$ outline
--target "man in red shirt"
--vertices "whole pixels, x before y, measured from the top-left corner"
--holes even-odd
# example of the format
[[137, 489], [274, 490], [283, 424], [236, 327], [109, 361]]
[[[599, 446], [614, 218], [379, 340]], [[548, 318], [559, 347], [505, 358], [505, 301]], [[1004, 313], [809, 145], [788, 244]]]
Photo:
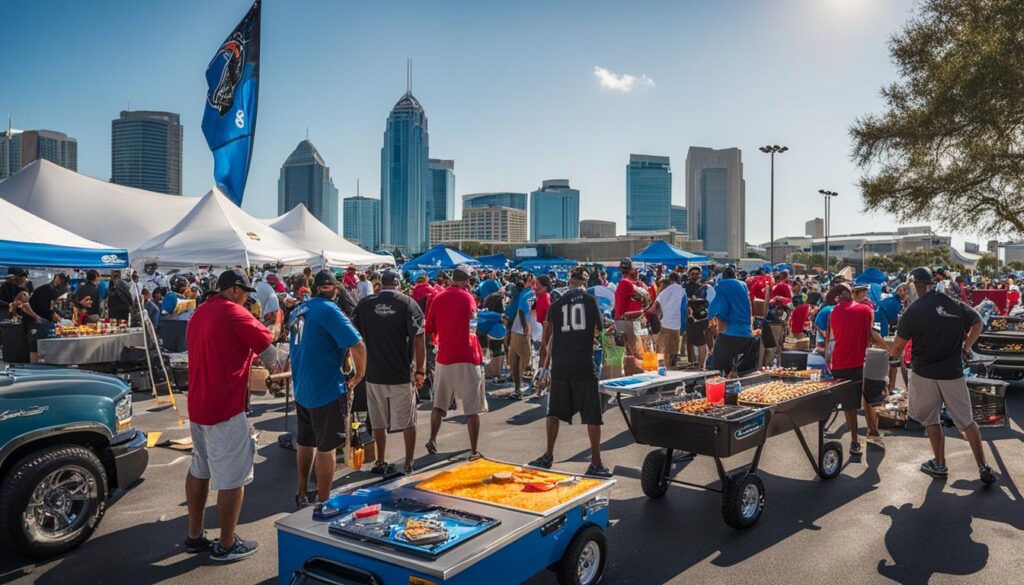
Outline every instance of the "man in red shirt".
[[343, 286], [350, 291], [355, 291], [358, 285], [357, 270], [356, 266], [352, 264], [349, 264], [346, 269], [346, 273], [343, 278]]
[[[186, 334], [189, 351], [189, 385], [188, 410], [193, 448], [193, 457], [186, 481], [186, 496], [188, 511], [188, 532], [184, 547], [190, 552], [210, 551], [214, 561], [236, 561], [250, 556], [258, 550], [258, 543], [241, 539], [235, 533], [244, 495], [244, 486], [252, 481], [255, 446], [245, 414], [249, 369], [254, 352], [273, 371], [279, 371], [277, 353], [272, 343], [273, 333], [242, 306], [254, 289], [242, 270], [229, 270], [221, 274], [218, 280], [219, 293], [200, 305], [189, 321]], [[212, 542], [206, 538], [203, 528], [206, 503], [210, 487], [218, 491], [217, 502], [220, 530], [219, 541]]]
[[425, 332], [428, 337], [436, 335], [438, 351], [436, 358], [437, 365], [434, 377], [434, 398], [431, 420], [430, 438], [426, 445], [428, 452], [434, 455], [437, 451], [436, 437], [453, 399], [458, 399], [466, 416], [471, 449], [471, 459], [479, 459], [478, 442], [480, 426], [479, 415], [488, 410], [484, 386], [484, 380], [480, 365], [482, 358], [478, 346], [474, 347], [476, 336], [470, 331], [470, 322], [476, 309], [476, 303], [469, 289], [470, 269], [461, 266], [454, 269], [452, 282], [449, 287], [432, 298], [426, 315]]
[[643, 315], [644, 302], [648, 297], [648, 293], [645, 287], [637, 284], [638, 276], [630, 258], [624, 258], [620, 263], [622, 276], [615, 290], [615, 307], [616, 331], [625, 337], [625, 343], [626, 355], [635, 356], [639, 355], [639, 341], [636, 331], [636, 323]]
[[[864, 381], [864, 369], [866, 352], [872, 341], [874, 313], [870, 306], [853, 301], [853, 289], [849, 283], [844, 282], [834, 286], [826, 295], [825, 304], [837, 303], [831, 313], [829, 321], [830, 336], [835, 342], [829, 367], [834, 379], [849, 380], [860, 383], [869, 438], [878, 437], [878, 421], [875, 407], [881, 405], [884, 400], [884, 383], [878, 384], [872, 380]], [[857, 455], [861, 453], [856, 405], [844, 405], [848, 427], [852, 435], [850, 451], [851, 455]]]
[[793, 294], [791, 286], [788, 280], [789, 274], [787, 270], [782, 270], [779, 274], [779, 280], [772, 289], [771, 296], [773, 301], [781, 298], [785, 300], [782, 304], [788, 304], [792, 302], [792, 296]]
[[548, 309], [551, 303], [550, 297], [551, 281], [550, 277], [543, 275], [536, 279], [535, 294], [535, 302], [536, 318], [538, 323], [543, 323], [545, 322]]

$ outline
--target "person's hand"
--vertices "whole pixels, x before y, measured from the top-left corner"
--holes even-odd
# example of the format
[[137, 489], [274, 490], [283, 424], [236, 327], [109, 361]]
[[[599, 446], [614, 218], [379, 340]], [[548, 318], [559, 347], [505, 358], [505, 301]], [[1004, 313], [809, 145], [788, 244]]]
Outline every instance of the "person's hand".
[[414, 375], [414, 386], [416, 390], [421, 390], [425, 382], [425, 372], [416, 372]]
[[354, 375], [354, 376], [347, 380], [346, 384], [347, 388], [351, 391], [355, 391], [356, 387], [362, 382], [363, 376]]

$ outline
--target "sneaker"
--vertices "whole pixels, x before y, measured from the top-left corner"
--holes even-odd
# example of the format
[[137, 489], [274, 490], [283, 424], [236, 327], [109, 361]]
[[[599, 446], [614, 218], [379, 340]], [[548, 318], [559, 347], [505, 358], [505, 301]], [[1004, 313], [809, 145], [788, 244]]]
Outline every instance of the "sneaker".
[[870, 445], [874, 446], [881, 449], [885, 449], [885, 445], [882, 435], [867, 435], [866, 438], [866, 442]]
[[530, 466], [537, 467], [545, 469], [550, 469], [553, 464], [553, 457], [551, 453], [546, 453], [534, 460], [529, 463]]
[[483, 455], [478, 451], [472, 451], [469, 456], [468, 460], [471, 461], [475, 461], [483, 458]]
[[238, 535], [235, 535], [234, 543], [230, 548], [226, 549], [222, 548], [219, 542], [213, 542], [211, 549], [211, 559], [220, 562], [231, 562], [241, 560], [250, 557], [258, 551], [260, 545], [255, 541], [241, 539]]
[[856, 455], [861, 455], [863, 451], [862, 450], [862, 445], [858, 442], [851, 443], [849, 451], [851, 456]]
[[426, 450], [431, 454], [436, 454], [438, 451], [436, 440], [430, 439], [425, 445]]
[[308, 498], [301, 498], [297, 495], [294, 496], [294, 501], [296, 509], [302, 509], [310, 505]]
[[934, 459], [927, 461], [921, 465], [921, 471], [935, 478], [946, 478], [948, 475], [948, 468], [944, 465], [939, 465]]
[[186, 537], [184, 544], [185, 550], [190, 553], [197, 553], [209, 551], [211, 547], [212, 543], [206, 536], [205, 532], [203, 532], [200, 537], [194, 538]]
[[997, 482], [997, 477], [989, 465], [984, 465], [979, 468], [980, 474], [980, 478], [983, 483], [987, 485]]
[[507, 397], [511, 400], [522, 400], [523, 396], [522, 392], [520, 391], [515, 391]]
[[414, 469], [413, 462], [409, 461], [411, 462], [406, 462], [404, 466], [403, 471], [405, 475], [411, 475], [414, 471]]
[[394, 466], [384, 461], [376, 461], [373, 466], [370, 470], [370, 473], [388, 476], [394, 474], [396, 470], [395, 470]]
[[605, 478], [609, 478], [613, 475], [611, 471], [607, 468], [602, 465], [592, 464], [588, 468], [585, 475]]

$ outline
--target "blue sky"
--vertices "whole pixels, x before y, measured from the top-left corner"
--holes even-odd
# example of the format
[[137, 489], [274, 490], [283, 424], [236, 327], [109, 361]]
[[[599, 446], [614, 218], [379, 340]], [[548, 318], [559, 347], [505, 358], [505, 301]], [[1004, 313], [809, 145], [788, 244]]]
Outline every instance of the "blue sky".
[[[804, 221], [822, 213], [821, 187], [841, 192], [833, 207], [833, 232], [880, 230], [896, 225], [888, 216], [863, 214], [855, 183], [859, 173], [850, 160], [849, 126], [857, 116], [880, 110], [879, 87], [896, 79], [886, 43], [912, 13], [914, 0], [680, 0], [669, 2], [537, 1], [395, 1], [264, 0], [261, 95], [255, 152], [243, 207], [259, 216], [275, 216], [278, 168], [306, 133], [324, 156], [342, 196], [353, 195], [359, 178], [363, 195], [379, 196], [381, 142], [387, 113], [405, 89], [405, 58], [413, 58], [413, 90], [428, 112], [432, 158], [455, 158], [456, 193], [505, 190], [529, 192], [549, 178], [567, 178], [582, 191], [581, 217], [616, 220], [625, 229], [625, 166], [630, 152], [671, 156], [675, 172], [673, 202], [684, 205], [685, 154], [689, 145], [742, 148], [747, 186], [747, 241], [768, 240], [769, 165], [756, 147], [773, 142], [791, 147], [776, 163], [776, 235], [802, 234]], [[250, 0], [15, 1], [6, 3], [0, 51], [5, 57], [0, 112], [13, 114], [15, 128], [63, 130], [79, 140], [79, 172], [105, 179], [110, 177], [110, 121], [126, 107], [180, 112], [185, 129], [184, 193], [201, 196], [212, 184], [212, 161], [200, 129], [205, 94], [204, 69], [214, 50], [247, 10]], [[621, 81], [602, 85], [595, 68], [636, 78], [628, 92]]]

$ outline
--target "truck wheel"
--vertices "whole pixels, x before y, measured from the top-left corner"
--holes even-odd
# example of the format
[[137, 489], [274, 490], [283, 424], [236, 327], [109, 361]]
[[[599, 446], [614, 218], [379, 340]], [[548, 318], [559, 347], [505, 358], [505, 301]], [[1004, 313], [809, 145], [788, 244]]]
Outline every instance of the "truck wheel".
[[740, 472], [729, 477], [723, 493], [722, 510], [724, 521], [730, 526], [737, 529], [750, 527], [758, 521], [765, 505], [765, 491], [763, 483], [756, 474], [745, 472]]
[[91, 450], [74, 445], [60, 445], [30, 454], [19, 462], [3, 481], [0, 491], [0, 538], [16, 551], [26, 556], [39, 559], [57, 555], [76, 547], [89, 538], [98, 526], [104, 514], [108, 495], [107, 477], [101, 462]]
[[821, 479], [826, 480], [832, 479], [838, 476], [842, 469], [843, 461], [843, 448], [841, 443], [837, 441], [830, 441], [825, 443], [819, 460], [819, 475]]
[[646, 457], [642, 465], [641, 476], [641, 485], [643, 493], [650, 498], [660, 498], [666, 493], [668, 486], [668, 481], [665, 476], [666, 452], [660, 448], [649, 453]]
[[570, 543], [556, 571], [558, 582], [562, 585], [596, 585], [601, 581], [606, 564], [607, 540], [605, 532], [596, 526], [591, 525], [582, 529]]

